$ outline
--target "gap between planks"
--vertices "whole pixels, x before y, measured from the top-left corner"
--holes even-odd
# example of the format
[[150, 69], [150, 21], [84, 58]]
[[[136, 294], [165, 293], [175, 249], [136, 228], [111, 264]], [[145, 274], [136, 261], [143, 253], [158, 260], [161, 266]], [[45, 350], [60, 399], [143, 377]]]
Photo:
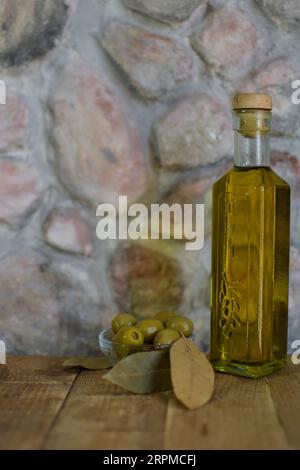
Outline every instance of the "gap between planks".
[[80, 368], [76, 373], [76, 374], [67, 393], [66, 394], [64, 399], [61, 404], [48, 429], [39, 447], [40, 450], [43, 450], [45, 448], [48, 438], [58, 419], [60, 415], [63, 410], [66, 403], [78, 378], [81, 373], [81, 372]]

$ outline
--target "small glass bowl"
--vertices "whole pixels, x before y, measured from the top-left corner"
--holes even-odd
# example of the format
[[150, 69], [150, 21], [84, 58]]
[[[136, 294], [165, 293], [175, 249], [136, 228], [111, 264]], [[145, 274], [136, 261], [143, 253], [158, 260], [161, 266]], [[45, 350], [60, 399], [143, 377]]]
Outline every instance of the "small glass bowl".
[[[119, 343], [114, 342], [112, 338], [113, 338], [114, 334], [112, 329], [107, 329], [100, 332], [99, 337], [98, 336], [100, 348], [104, 355], [111, 359], [112, 363], [118, 362], [122, 357], [122, 350], [123, 348], [125, 357], [127, 352], [127, 347]], [[138, 352], [161, 351], [170, 349], [171, 344], [160, 345], [156, 345], [144, 343], [143, 345], [139, 346], [130, 346], [130, 354]], [[115, 351], [118, 350], [118, 353]]]

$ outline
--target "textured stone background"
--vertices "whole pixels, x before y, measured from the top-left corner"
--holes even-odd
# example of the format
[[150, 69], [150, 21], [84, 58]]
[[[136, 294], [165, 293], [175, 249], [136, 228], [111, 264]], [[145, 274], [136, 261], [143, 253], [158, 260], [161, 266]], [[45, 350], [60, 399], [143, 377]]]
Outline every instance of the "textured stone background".
[[[290, 317], [290, 340], [300, 338], [299, 306], [300, 302], [300, 166], [299, 107], [291, 104], [291, 80], [300, 79], [300, 1], [294, 0], [222, 1], [217, 0], [0, 0], [0, 76], [8, 85], [7, 105], [0, 108], [0, 337], [6, 340], [9, 353], [86, 354], [97, 350], [97, 334], [108, 322], [115, 311], [126, 309], [147, 314], [157, 307], [171, 307], [190, 315], [196, 321], [199, 339], [206, 348], [208, 342], [209, 314], [210, 224], [210, 190], [212, 182], [225, 172], [232, 161], [232, 139], [230, 105], [232, 94], [238, 90], [263, 90], [272, 93], [275, 102], [272, 158], [275, 170], [290, 182], [293, 194]], [[127, 194], [131, 202], [206, 202], [206, 247], [200, 252], [185, 252], [182, 242], [100, 242], [95, 237], [95, 207], [101, 202], [115, 202], [119, 194]]]

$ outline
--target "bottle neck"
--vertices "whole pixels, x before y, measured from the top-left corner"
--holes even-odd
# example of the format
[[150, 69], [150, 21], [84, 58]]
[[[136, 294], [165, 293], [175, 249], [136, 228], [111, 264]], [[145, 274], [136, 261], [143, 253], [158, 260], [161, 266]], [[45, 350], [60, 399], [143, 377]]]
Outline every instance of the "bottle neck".
[[249, 138], [245, 137], [236, 131], [234, 139], [234, 165], [240, 167], [270, 167], [270, 142], [269, 135], [262, 135], [258, 134], [255, 138]]
[[234, 112], [234, 129], [235, 133], [234, 144], [234, 164], [238, 167], [270, 167], [270, 144], [269, 133], [271, 126], [271, 113], [267, 111], [257, 110], [240, 110]]

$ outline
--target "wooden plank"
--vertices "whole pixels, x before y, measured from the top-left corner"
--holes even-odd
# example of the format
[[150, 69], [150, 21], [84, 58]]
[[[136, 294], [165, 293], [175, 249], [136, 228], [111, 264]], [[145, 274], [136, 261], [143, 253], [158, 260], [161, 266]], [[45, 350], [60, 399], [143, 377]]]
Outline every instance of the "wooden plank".
[[46, 373], [46, 371], [53, 371], [61, 373], [65, 370], [61, 368], [61, 364], [66, 359], [61, 357], [55, 356], [36, 355], [24, 356], [19, 356], [9, 355], [7, 358], [7, 366], [13, 369], [24, 370], [40, 370]]
[[62, 383], [71, 384], [78, 373], [78, 369], [73, 368], [71, 369], [65, 369], [61, 367], [64, 358], [41, 356], [11, 356], [7, 358], [7, 366], [0, 366], [0, 382], [21, 383], [19, 382], [30, 383], [36, 383], [43, 384], [52, 383], [57, 384]]
[[278, 418], [267, 381], [263, 379], [257, 381], [218, 374], [216, 380], [216, 391], [211, 402], [194, 412], [187, 411], [174, 399], [170, 400], [166, 419], [165, 448], [170, 449], [281, 449], [289, 448], [284, 431]]
[[268, 379], [272, 397], [281, 423], [284, 428], [290, 446], [295, 449], [300, 449], [300, 435], [299, 431], [300, 421], [300, 365], [296, 366], [289, 361], [288, 366]]
[[78, 373], [76, 370], [64, 370], [61, 366], [62, 359], [42, 357], [9, 357], [7, 366], [0, 366], [0, 433], [1, 437], [0, 444], [0, 449], [36, 449], [40, 447], [44, 438], [64, 401]]
[[102, 371], [81, 371], [61, 368], [62, 358], [32, 357], [8, 357], [8, 366], [0, 366], [0, 431], [1, 437], [0, 448], [8, 449], [161, 449], [277, 449], [300, 448], [300, 439], [298, 433], [300, 417], [300, 367], [289, 364], [286, 368], [270, 377], [258, 381], [217, 374], [216, 391], [211, 402], [197, 411], [192, 412], [185, 409], [174, 399], [171, 392], [143, 396], [130, 394], [102, 379]]
[[160, 449], [163, 441], [164, 425], [167, 406], [167, 393], [148, 395], [135, 395], [125, 392], [117, 386], [110, 384], [102, 378], [103, 372], [98, 371], [90, 372], [82, 371], [70, 393], [44, 444], [44, 448], [49, 449]]

